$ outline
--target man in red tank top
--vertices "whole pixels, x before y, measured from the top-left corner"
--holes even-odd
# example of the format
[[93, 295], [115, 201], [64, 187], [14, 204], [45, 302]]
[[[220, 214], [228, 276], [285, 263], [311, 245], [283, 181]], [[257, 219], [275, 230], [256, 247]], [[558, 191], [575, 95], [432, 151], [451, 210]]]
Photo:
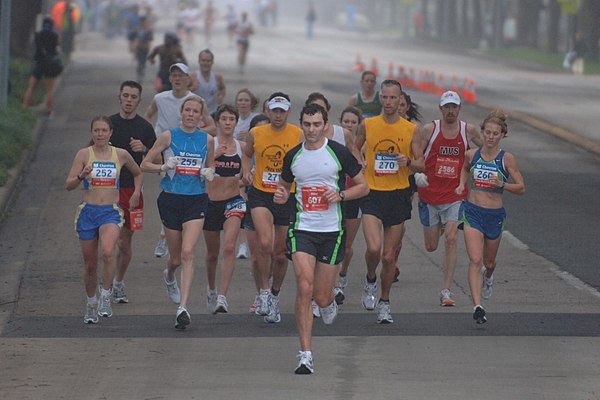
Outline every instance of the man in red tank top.
[[458, 214], [461, 202], [466, 196], [466, 188], [460, 196], [454, 192], [460, 181], [460, 174], [465, 158], [465, 154], [470, 142], [478, 146], [482, 145], [479, 132], [476, 126], [460, 120], [459, 116], [461, 100], [458, 94], [452, 91], [448, 91], [441, 95], [439, 108], [443, 117], [427, 124], [421, 129], [422, 145], [425, 158], [425, 174], [415, 174], [419, 196], [419, 216], [424, 229], [424, 239], [426, 250], [431, 253], [437, 249], [440, 236], [444, 233], [445, 249], [443, 265], [444, 276], [443, 289], [440, 294], [440, 306], [454, 306], [454, 301], [450, 289], [452, 284], [457, 257], [457, 234], [459, 222]]

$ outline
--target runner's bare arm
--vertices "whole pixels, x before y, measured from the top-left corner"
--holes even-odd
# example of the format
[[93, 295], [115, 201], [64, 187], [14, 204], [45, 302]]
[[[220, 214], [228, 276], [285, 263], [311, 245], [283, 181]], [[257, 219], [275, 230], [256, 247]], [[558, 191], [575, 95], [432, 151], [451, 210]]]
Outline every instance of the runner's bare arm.
[[348, 103], [348, 106], [356, 106], [357, 102], [357, 95], [355, 94], [351, 96]]
[[363, 154], [363, 148], [366, 142], [366, 130], [365, 125], [363, 120], [359, 126], [357, 132], [355, 140], [355, 143], [356, 147], [359, 151], [361, 158], [362, 162], [363, 170], [367, 167], [366, 166], [367, 161], [364, 159]]
[[357, 132], [356, 138], [355, 140], [356, 148], [358, 149], [362, 149], [363, 145], [365, 144], [366, 138], [366, 129], [364, 121], [359, 125]]
[[525, 187], [524, 180], [517, 164], [516, 158], [510, 153], [505, 153], [504, 159], [507, 171], [512, 179], [512, 182], [505, 182], [503, 187], [506, 190], [514, 194], [521, 195], [525, 193]]
[[463, 168], [461, 169], [460, 176], [460, 180], [459, 184], [455, 190], [455, 194], [461, 195], [464, 189], [467, 178], [469, 174], [470, 164], [474, 154], [475, 150], [468, 150], [465, 154], [465, 160], [463, 164]]
[[476, 146], [480, 148], [483, 144], [483, 141], [481, 136], [480, 131], [474, 124], [467, 124], [467, 139]]
[[433, 132], [434, 127], [434, 123], [428, 123], [419, 128], [419, 135], [421, 148], [424, 153], [426, 151], [425, 150], [428, 144], [430, 138]]
[[200, 82], [197, 77], [195, 73], [193, 73], [189, 75], [190, 81], [189, 90], [193, 92], [197, 90], [200, 86]]
[[153, 124], [154, 123], [154, 119], [156, 115], [157, 111], [157, 107], [155, 102], [153, 98], [151, 103], [146, 110], [144, 114], [144, 119], [146, 119], [149, 123]]
[[285, 204], [288, 200], [290, 195], [290, 191], [293, 184], [282, 179], [279, 179], [276, 190], [273, 196], [273, 202], [277, 204]]
[[82, 180], [86, 178], [84, 177], [91, 172], [91, 166], [86, 166], [86, 161], [89, 156], [89, 152], [87, 149], [88, 148], [79, 150], [74, 159], [71, 168], [67, 177], [65, 181], [65, 189], [69, 191], [73, 190], [78, 187]]
[[345, 143], [348, 150], [349, 150], [359, 163], [363, 162], [362, 161], [362, 156], [356, 145], [355, 140], [355, 138], [353, 134], [349, 129], [345, 128], [344, 129], [344, 133]]
[[217, 128], [214, 120], [211, 116], [209, 112], [207, 107], [203, 107], [202, 114], [202, 119], [205, 124], [205, 125], [202, 129], [214, 137], [217, 133]]
[[252, 168], [252, 157], [254, 154], [254, 129], [251, 129], [248, 133], [246, 137], [246, 141], [245, 146], [243, 149], [242, 166], [242, 178], [246, 184], [250, 185], [253, 179]]
[[421, 140], [421, 137], [419, 133], [419, 128], [415, 126], [413, 133], [413, 138], [411, 142], [411, 148], [413, 155], [413, 157], [410, 162], [410, 165], [408, 165], [409, 170], [413, 172], [425, 172], [425, 165]]
[[362, 171], [358, 173], [358, 174], [351, 178], [354, 184], [353, 186], [345, 190], [345, 194], [344, 199], [345, 201], [357, 199], [361, 198], [367, 195], [370, 190], [367, 183], [366, 179]]
[[161, 172], [161, 168], [162, 164], [160, 154], [170, 145], [171, 137], [170, 131], [165, 131], [159, 135], [153, 147], [149, 151], [147, 155], [142, 162], [140, 166], [143, 172], [148, 172], [157, 173]]
[[207, 152], [205, 166], [207, 168], [214, 168], [215, 163], [214, 162], [214, 151], [215, 153], [214, 146], [214, 141], [213, 137], [209, 136], [207, 138]]

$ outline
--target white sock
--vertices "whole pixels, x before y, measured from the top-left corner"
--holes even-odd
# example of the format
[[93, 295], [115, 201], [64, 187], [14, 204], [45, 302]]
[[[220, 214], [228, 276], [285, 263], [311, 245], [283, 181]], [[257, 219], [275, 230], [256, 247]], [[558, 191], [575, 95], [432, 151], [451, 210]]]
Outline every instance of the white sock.
[[108, 290], [103, 288], [101, 290], [101, 296], [109, 296], [111, 294], [111, 290], [109, 288]]
[[96, 296], [92, 296], [94, 297], [87, 297], [87, 303], [90, 304], [97, 304], [98, 302], [98, 300]]

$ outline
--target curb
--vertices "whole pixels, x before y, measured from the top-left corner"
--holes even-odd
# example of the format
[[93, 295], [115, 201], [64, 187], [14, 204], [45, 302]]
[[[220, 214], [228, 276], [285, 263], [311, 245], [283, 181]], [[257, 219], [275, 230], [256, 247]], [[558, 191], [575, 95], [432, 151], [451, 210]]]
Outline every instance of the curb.
[[563, 128], [552, 124], [546, 121], [518, 111], [484, 103], [477, 103], [474, 105], [491, 111], [500, 108], [508, 114], [512, 118], [531, 127], [539, 130], [561, 139], [582, 149], [600, 156], [600, 142], [588, 138]]

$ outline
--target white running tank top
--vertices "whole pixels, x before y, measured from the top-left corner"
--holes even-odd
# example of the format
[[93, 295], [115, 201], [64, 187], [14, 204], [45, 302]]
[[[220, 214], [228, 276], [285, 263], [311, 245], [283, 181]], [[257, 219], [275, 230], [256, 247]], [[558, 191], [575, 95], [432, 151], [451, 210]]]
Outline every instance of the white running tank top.
[[204, 78], [199, 70], [196, 71], [196, 76], [199, 82], [199, 86], [194, 93], [198, 95], [204, 99], [206, 103], [209, 113], [212, 114], [216, 112], [217, 106], [217, 95], [218, 91], [217, 82], [215, 74], [211, 71], [208, 81], [204, 80]]
[[346, 146], [345, 140], [344, 129], [342, 126], [338, 125], [333, 125], [334, 130], [333, 134], [332, 139], [333, 140], [345, 146]]

